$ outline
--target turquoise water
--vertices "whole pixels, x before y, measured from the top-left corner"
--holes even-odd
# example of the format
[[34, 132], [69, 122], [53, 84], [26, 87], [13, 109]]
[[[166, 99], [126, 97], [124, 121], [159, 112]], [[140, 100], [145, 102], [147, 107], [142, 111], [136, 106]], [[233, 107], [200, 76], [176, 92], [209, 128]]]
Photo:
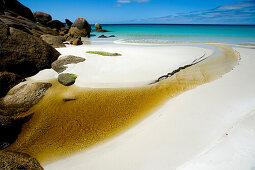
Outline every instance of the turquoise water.
[[[113, 40], [117, 40], [121, 39], [125, 42], [145, 42], [160, 43], [183, 42], [217, 42], [239, 44], [255, 44], [255, 26], [242, 26], [220, 25], [102, 25], [103, 28], [112, 32], [99, 33], [92, 31], [92, 39], [98, 39], [97, 37], [103, 34], [107, 36], [115, 34], [116, 38], [107, 38]], [[91, 28], [94, 29], [94, 27]]]

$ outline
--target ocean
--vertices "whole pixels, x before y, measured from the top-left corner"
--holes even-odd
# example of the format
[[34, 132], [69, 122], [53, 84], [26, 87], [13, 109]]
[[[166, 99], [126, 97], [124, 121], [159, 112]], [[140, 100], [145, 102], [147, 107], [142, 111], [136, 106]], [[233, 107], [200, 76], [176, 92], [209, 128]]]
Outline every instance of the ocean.
[[[91, 40], [98, 40], [98, 36], [103, 35], [109, 36], [111, 35], [115, 35], [115, 38], [107, 38], [107, 41], [113, 41], [117, 43], [171, 43], [206, 42], [217, 42], [221, 43], [242, 44], [255, 44], [255, 26], [243, 25], [186, 25], [154, 24], [140, 24], [136, 25], [132, 24], [121, 24], [117, 25], [111, 24], [102, 25], [103, 28], [112, 32], [107, 32], [99, 33], [94, 31], [90, 34], [92, 35]], [[91, 29], [94, 29], [93, 25]]]

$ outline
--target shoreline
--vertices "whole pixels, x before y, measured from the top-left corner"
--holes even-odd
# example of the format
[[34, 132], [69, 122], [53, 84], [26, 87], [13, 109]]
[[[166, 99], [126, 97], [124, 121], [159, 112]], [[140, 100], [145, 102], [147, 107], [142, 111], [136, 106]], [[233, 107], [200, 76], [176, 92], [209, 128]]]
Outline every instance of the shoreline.
[[[201, 44], [202, 48], [204, 45], [211, 45], [218, 44], [227, 45], [233, 47], [239, 47], [250, 48], [254, 48], [255, 44], [255, 43], [235, 43], [217, 42], [208, 42], [200, 41], [196, 42], [188, 41], [182, 41], [164, 42], [155, 42], [148, 40], [150, 41], [144, 42], [143, 41], [137, 42], [125, 42], [128, 41], [132, 41], [132, 39], [126, 39], [115, 37], [117, 38], [107, 38], [103, 39], [93, 38], [95, 39], [87, 38], [82, 38], [83, 44], [84, 42], [83, 46], [98, 45], [102, 45], [117, 44], [121, 45], [140, 46], [153, 46], [151, 47], [158, 46], [190, 46], [194, 45], [199, 47]], [[76, 46], [70, 45], [66, 45], [66, 47], [74, 47]], [[113, 33], [112, 33], [113, 35], [115, 34]]]
[[199, 46], [200, 45], [212, 45], [217, 44], [228, 45], [234, 47], [241, 47], [254, 48], [255, 44], [255, 43], [245, 44], [247, 43], [242, 44], [236, 43], [232, 43], [216, 42], [187, 42], [183, 41], [169, 42], [137, 42], [124, 42], [125, 40], [129, 40], [127, 39], [118, 39], [120, 40], [116, 40], [112, 42], [116, 44], [131, 45], [150, 45], [154, 46], [169, 45], [174, 45], [178, 46], [182, 45], [184, 46], [195, 45]]

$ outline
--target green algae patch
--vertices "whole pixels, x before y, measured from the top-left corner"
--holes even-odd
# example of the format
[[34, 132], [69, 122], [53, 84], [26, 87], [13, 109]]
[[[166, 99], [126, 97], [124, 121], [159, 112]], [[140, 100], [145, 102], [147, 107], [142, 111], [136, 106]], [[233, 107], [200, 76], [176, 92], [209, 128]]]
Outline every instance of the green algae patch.
[[113, 53], [101, 51], [88, 51], [85, 53], [95, 54], [105, 56], [121, 56], [121, 54], [117, 53]]
[[75, 79], [77, 79], [78, 76], [74, 74], [70, 73], [68, 73], [69, 77]]

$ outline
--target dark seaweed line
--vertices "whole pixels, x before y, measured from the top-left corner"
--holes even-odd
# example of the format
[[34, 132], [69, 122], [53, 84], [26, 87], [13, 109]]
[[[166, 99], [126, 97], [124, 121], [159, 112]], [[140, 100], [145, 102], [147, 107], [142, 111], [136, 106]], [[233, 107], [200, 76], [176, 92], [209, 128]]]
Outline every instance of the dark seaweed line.
[[179, 72], [180, 72], [180, 71], [192, 66], [201, 62], [205, 60], [206, 59], [208, 58], [206, 57], [207, 58], [202, 58], [206, 55], [204, 54], [203, 56], [197, 59], [196, 59], [190, 64], [180, 67], [177, 69], [169, 73], [167, 73], [167, 74], [160, 77], [155, 81], [149, 84], [150, 85], [157, 83], [168, 78], [169, 78], [175, 74]]

